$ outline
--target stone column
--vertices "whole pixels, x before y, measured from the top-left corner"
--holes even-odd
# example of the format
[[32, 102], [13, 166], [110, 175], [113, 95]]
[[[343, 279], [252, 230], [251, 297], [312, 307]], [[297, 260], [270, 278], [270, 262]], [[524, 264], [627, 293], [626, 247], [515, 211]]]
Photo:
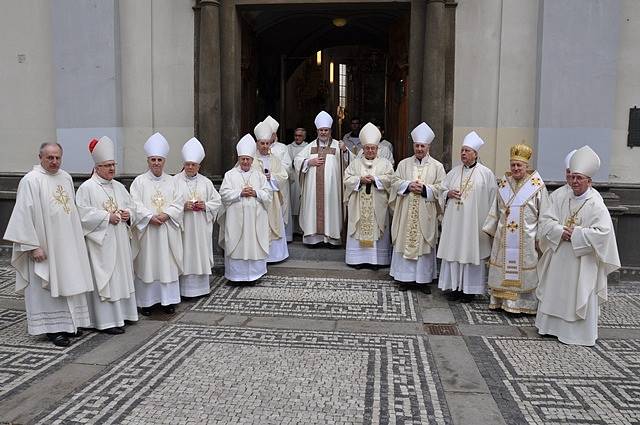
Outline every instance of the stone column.
[[422, 83], [423, 69], [425, 45], [424, 41], [425, 35], [425, 10], [426, 8], [424, 0], [411, 0], [410, 23], [409, 48], [409, 72], [408, 91], [409, 89], [408, 133], [422, 121]]
[[201, 172], [210, 175], [220, 175], [224, 173], [222, 162], [221, 135], [221, 108], [220, 49], [220, 3], [216, 0], [199, 0], [198, 4], [200, 17], [198, 37], [198, 86], [197, 101], [198, 137], [205, 149], [206, 155]]
[[235, 146], [239, 138], [241, 93], [241, 41], [240, 24], [234, 0], [221, 0], [221, 13], [220, 17], [221, 31], [221, 52], [220, 73], [222, 81], [221, 90], [222, 117], [221, 152], [223, 170], [222, 174], [233, 166], [235, 158]]
[[422, 94], [422, 117], [434, 131], [436, 138], [431, 148], [431, 156], [442, 161], [444, 137], [445, 95], [445, 68], [446, 48], [448, 44], [449, 32], [447, 28], [447, 17], [445, 9], [445, 0], [426, 0], [426, 6], [425, 35]]

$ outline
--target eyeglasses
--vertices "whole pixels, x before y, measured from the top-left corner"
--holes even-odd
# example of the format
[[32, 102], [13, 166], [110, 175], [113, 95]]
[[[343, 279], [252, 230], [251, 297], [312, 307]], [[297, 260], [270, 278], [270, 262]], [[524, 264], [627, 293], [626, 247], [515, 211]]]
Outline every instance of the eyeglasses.
[[118, 163], [111, 163], [109, 164], [100, 164], [96, 166], [99, 168], [115, 168], [117, 164]]
[[584, 181], [589, 179], [590, 178], [585, 176], [573, 174], [568, 177], [569, 180], [574, 180], [580, 182]]

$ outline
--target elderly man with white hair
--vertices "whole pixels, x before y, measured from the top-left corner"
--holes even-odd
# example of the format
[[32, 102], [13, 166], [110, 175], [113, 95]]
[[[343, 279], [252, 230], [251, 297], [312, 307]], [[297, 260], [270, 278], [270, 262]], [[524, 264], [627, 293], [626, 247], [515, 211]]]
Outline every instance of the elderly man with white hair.
[[284, 261], [289, 255], [285, 231], [284, 212], [287, 201], [283, 195], [283, 187], [288, 188], [288, 173], [283, 167], [278, 157], [273, 154], [270, 149], [271, 144], [272, 128], [265, 122], [261, 122], [254, 129], [254, 133], [256, 137], [257, 151], [254, 160], [267, 179], [269, 189], [272, 193], [272, 201], [268, 210], [270, 235], [269, 256], [266, 263], [274, 263]]
[[182, 273], [179, 278], [181, 296], [188, 297], [196, 297], [205, 295], [210, 292], [210, 279], [211, 271], [214, 265], [212, 240], [213, 224], [221, 207], [221, 198], [210, 179], [207, 178], [199, 173], [201, 163], [205, 156], [204, 148], [197, 138], [192, 138], [184, 144], [181, 152], [183, 160], [183, 170], [174, 176], [174, 180], [178, 194], [182, 198], [184, 211], [182, 232], [183, 252], [183, 258]]
[[[293, 165], [293, 159], [288, 148], [285, 144], [279, 142], [277, 134], [279, 126], [279, 122], [269, 115], [263, 122], [269, 126], [271, 130], [271, 135], [269, 153], [275, 157], [278, 158], [289, 179], [294, 174]], [[291, 242], [293, 238], [294, 225], [292, 217], [292, 204], [290, 188], [283, 186], [280, 190], [280, 195], [283, 201], [282, 208], [285, 226], [286, 237], [286, 241]]]
[[538, 264], [539, 283], [536, 294], [540, 300], [535, 323], [539, 333], [554, 335], [564, 344], [594, 346], [598, 336], [597, 328], [600, 304], [607, 300], [607, 275], [618, 269], [620, 264], [612, 220], [606, 206], [596, 190], [591, 187], [593, 177], [600, 167], [600, 158], [590, 147], [584, 146], [576, 151], [570, 159], [570, 179], [571, 191], [558, 196], [540, 220], [540, 234], [546, 248]]
[[418, 284], [424, 292], [431, 292], [427, 285], [437, 276], [436, 257], [436, 246], [438, 238], [438, 195], [441, 190], [441, 184], [445, 176], [445, 170], [441, 163], [429, 155], [430, 145], [436, 137], [431, 128], [424, 121], [411, 131], [414, 155], [401, 161], [396, 170], [396, 179], [391, 187], [389, 201], [394, 213], [391, 231], [392, 240], [394, 247], [392, 257], [390, 275], [401, 284], [401, 289], [406, 289], [408, 284]]
[[354, 156], [348, 151], [343, 143], [331, 138], [331, 128], [334, 121], [328, 113], [321, 111], [314, 120], [318, 133], [318, 137], [303, 149], [296, 157], [294, 161], [295, 169], [299, 176], [301, 191], [300, 225], [303, 231], [303, 244], [314, 245], [325, 243], [336, 246], [341, 244], [341, 235], [343, 223], [342, 189], [344, 170]]
[[136, 177], [130, 188], [132, 198], [135, 203], [137, 222], [133, 227], [133, 236], [139, 250], [133, 252], [134, 260], [135, 284], [137, 303], [143, 315], [147, 316], [151, 314], [153, 305], [160, 304], [164, 312], [170, 314], [175, 312], [175, 305], [181, 302], [180, 293], [179, 276], [182, 272], [183, 254], [182, 237], [183, 201], [178, 191], [173, 177], [164, 172], [165, 161], [169, 151], [169, 143], [160, 133], [155, 133], [145, 142], [144, 149], [147, 157], [148, 171]]
[[135, 210], [132, 200], [124, 185], [114, 180], [116, 168], [114, 142], [105, 136], [98, 140], [94, 139], [89, 143], [89, 150], [95, 165], [93, 175], [78, 188], [76, 200], [81, 219], [93, 275], [94, 291], [88, 296], [92, 325], [95, 328], [109, 334], [124, 334], [125, 321], [138, 321], [138, 315], [136, 305], [130, 234], [127, 222], [136, 223], [136, 217], [132, 214]]
[[388, 201], [388, 192], [394, 177], [393, 167], [389, 160], [378, 157], [378, 148], [381, 137], [381, 133], [376, 126], [368, 122], [361, 130], [359, 139], [362, 146], [363, 156], [356, 159], [345, 169], [344, 185], [345, 201], [348, 205], [348, 223], [346, 249], [346, 263], [357, 268], [364, 265], [385, 266], [390, 264], [392, 250], [390, 243]]
[[438, 284], [440, 290], [450, 290], [453, 299], [469, 300], [471, 294], [486, 294], [486, 272], [485, 263], [491, 252], [491, 242], [489, 236], [481, 230], [485, 220], [495, 200], [497, 188], [496, 179], [492, 171], [478, 161], [478, 153], [484, 142], [474, 130], [464, 138], [460, 152], [461, 163], [452, 169], [446, 176], [442, 183], [442, 190], [439, 201], [444, 214], [442, 222], [442, 234], [436, 256], [442, 260]]
[[273, 197], [264, 174], [254, 163], [254, 158], [256, 151], [256, 144], [251, 135], [247, 134], [241, 138], [236, 147], [238, 161], [235, 167], [226, 172], [220, 189], [220, 193], [225, 210], [219, 219], [220, 227], [219, 245], [225, 250], [225, 278], [234, 282], [254, 282], [264, 275], [267, 270], [266, 261], [269, 254], [269, 227], [268, 210]]

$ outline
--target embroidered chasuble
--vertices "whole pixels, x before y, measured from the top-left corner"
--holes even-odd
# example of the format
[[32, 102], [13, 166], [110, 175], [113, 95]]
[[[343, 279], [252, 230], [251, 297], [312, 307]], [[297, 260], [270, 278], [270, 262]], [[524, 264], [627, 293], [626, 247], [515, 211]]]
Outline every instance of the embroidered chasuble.
[[[322, 145], [319, 141], [315, 140], [304, 148], [297, 156], [295, 160], [295, 168], [298, 173], [301, 189], [300, 225], [305, 236], [316, 235], [322, 235], [340, 241], [343, 221], [342, 194], [343, 169], [348, 161], [343, 161], [338, 140], [332, 140], [330, 146]], [[321, 166], [308, 166], [308, 160], [313, 158], [325, 158], [325, 163]]]
[[264, 170], [268, 169], [271, 176], [271, 180], [266, 182], [272, 194], [272, 200], [268, 207], [269, 227], [270, 231], [269, 238], [271, 241], [280, 239], [283, 236], [281, 226], [285, 213], [285, 203], [288, 201], [283, 194], [283, 189], [288, 186], [288, 176], [287, 172], [283, 167], [279, 158], [271, 154], [263, 157], [260, 153], [256, 153], [254, 160], [264, 176]]
[[[440, 212], [436, 197], [441, 189], [440, 185], [445, 176], [444, 167], [440, 162], [429, 156], [420, 161], [413, 156], [400, 162], [395, 173], [396, 177], [391, 186], [389, 202], [394, 214], [392, 224], [391, 235], [394, 248], [394, 252], [401, 253], [403, 258], [410, 260], [417, 260], [421, 255], [429, 254], [435, 249], [438, 236], [438, 217]], [[410, 183], [416, 180], [422, 182], [428, 190], [423, 190], [423, 194], [406, 193]]]
[[[177, 282], [179, 276], [182, 272], [183, 256], [182, 229], [183, 217], [183, 206], [185, 201], [179, 194], [173, 177], [164, 173], [159, 177], [154, 176], [150, 170], [134, 179], [130, 189], [136, 210], [137, 224], [132, 228], [133, 238], [133, 246], [134, 270], [137, 277], [144, 283], [160, 282], [165, 283]], [[169, 219], [160, 226], [153, 225], [148, 222], [154, 214], [158, 214], [163, 212], [169, 215]]]
[[[599, 305], [607, 300], [607, 275], [618, 269], [620, 264], [613, 224], [609, 212], [600, 195], [595, 189], [589, 188], [585, 193], [576, 197], [571, 190], [556, 190], [551, 196], [553, 202], [550, 207], [540, 218], [539, 232], [544, 252], [538, 264], [539, 282], [537, 293], [540, 303], [536, 320], [536, 325], [541, 332], [556, 335], [560, 341], [570, 344], [594, 345], [597, 338], [597, 324], [599, 312]], [[562, 240], [563, 228], [570, 224], [573, 228], [571, 241]]]
[[494, 237], [489, 265], [489, 274], [488, 283], [491, 297], [490, 308], [501, 308], [509, 312], [535, 314], [537, 307], [537, 299], [535, 295], [538, 279], [536, 268], [538, 260], [538, 252], [536, 246], [539, 217], [549, 206], [549, 197], [544, 183], [538, 172], [534, 172], [519, 183], [508, 173], [498, 181], [498, 194], [495, 202], [484, 223], [483, 231]]
[[[385, 230], [385, 223], [388, 213], [388, 192], [394, 177], [392, 164], [387, 160], [380, 158], [369, 160], [362, 157], [353, 161], [345, 171], [344, 184], [344, 191], [349, 213], [347, 234], [360, 242], [360, 247], [367, 248], [373, 247], [373, 242], [379, 240]], [[360, 178], [367, 175], [375, 176], [375, 181], [368, 185], [362, 185]]]
[[109, 222], [110, 214], [123, 210], [130, 211], [130, 223], [136, 223], [135, 209], [131, 198], [125, 187], [120, 183], [114, 180], [105, 180], [94, 173], [92, 177], [86, 181], [79, 187], [76, 197], [96, 287], [101, 301], [117, 301], [121, 299], [128, 299], [135, 292], [131, 245], [131, 234], [128, 224], [122, 221], [114, 225]]
[[205, 201], [205, 211], [184, 211], [183, 218], [183, 231], [182, 235], [183, 243], [183, 275], [210, 275], [213, 265], [213, 245], [212, 240], [213, 226], [222, 205], [220, 196], [210, 179], [198, 173], [193, 177], [189, 177], [183, 171], [174, 176], [177, 192], [184, 201]]

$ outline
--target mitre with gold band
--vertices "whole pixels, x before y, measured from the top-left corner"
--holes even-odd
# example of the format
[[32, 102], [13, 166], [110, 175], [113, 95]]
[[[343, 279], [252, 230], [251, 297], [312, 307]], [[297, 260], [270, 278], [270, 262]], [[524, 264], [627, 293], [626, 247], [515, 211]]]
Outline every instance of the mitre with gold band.
[[532, 148], [530, 146], [523, 144], [518, 144], [511, 147], [510, 152], [510, 160], [520, 161], [524, 162], [528, 164], [533, 152]]

